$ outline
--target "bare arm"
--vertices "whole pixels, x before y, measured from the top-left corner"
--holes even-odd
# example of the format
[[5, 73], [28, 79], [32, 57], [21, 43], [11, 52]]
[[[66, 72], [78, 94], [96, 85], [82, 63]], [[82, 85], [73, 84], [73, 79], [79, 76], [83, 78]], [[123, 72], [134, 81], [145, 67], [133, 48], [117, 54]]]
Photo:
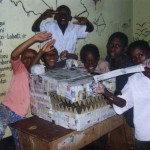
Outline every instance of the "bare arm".
[[94, 26], [93, 25], [87, 18], [83, 17], [75, 17], [76, 20], [77, 18], [77, 22], [75, 22], [76, 24], [85, 25], [87, 26], [86, 31], [88, 32], [92, 32], [94, 30]]
[[67, 57], [69, 58], [78, 60], [78, 56], [76, 54], [68, 53], [68, 56]]
[[77, 61], [78, 57], [76, 54], [69, 53], [67, 52], [69, 51], [65, 50], [63, 51], [62, 51], [60, 55], [60, 59], [64, 60], [63, 59], [65, 58], [70, 59], [68, 58], [72, 59], [76, 59]]
[[33, 24], [32, 27], [32, 31], [35, 32], [39, 32], [40, 30], [40, 25], [42, 21], [48, 18], [52, 18], [54, 13], [55, 13], [55, 11], [51, 9], [48, 9], [42, 14], [41, 15]]
[[105, 99], [109, 99], [107, 100], [112, 104], [114, 104], [120, 107], [124, 107], [126, 104], [126, 100], [123, 99], [116, 96], [110, 92], [101, 84], [99, 84], [97, 89], [96, 90], [97, 93], [101, 94], [107, 98]]
[[92, 32], [94, 29], [94, 27], [92, 23], [91, 23], [88, 19], [86, 25], [87, 26], [86, 31], [88, 32]]
[[37, 34], [30, 38], [26, 41], [21, 44], [13, 50], [11, 54], [11, 58], [12, 60], [16, 60], [19, 59], [20, 55], [28, 48], [33, 44], [36, 42], [42, 42], [51, 38], [51, 34], [45, 32], [41, 32]]

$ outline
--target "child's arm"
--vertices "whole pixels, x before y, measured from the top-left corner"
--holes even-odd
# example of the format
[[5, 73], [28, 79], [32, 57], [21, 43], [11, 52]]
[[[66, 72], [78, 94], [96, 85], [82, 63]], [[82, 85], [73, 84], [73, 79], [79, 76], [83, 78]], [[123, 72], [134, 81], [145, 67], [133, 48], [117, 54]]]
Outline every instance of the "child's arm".
[[37, 61], [38, 63], [44, 53], [47, 52], [54, 50], [54, 46], [53, 46], [55, 42], [55, 39], [52, 39], [50, 42], [46, 43], [38, 53], [35, 58], [32, 62], [30, 67], [29, 70], [31, 70], [31, 67], [36, 64], [37, 64]]
[[78, 57], [76, 54], [69, 53], [67, 52], [69, 51], [65, 50], [61, 52], [60, 57], [61, 60], [64, 60], [64, 58], [69, 59], [76, 59], [77, 61]]
[[13, 50], [11, 54], [11, 58], [12, 60], [16, 60], [19, 59], [20, 55], [33, 44], [36, 42], [42, 42], [51, 38], [51, 34], [45, 32], [41, 32], [37, 34], [30, 38], [26, 41], [21, 44]]
[[77, 22], [75, 23], [82, 25], [86, 25], [87, 26], [86, 31], [88, 32], [92, 32], [94, 30], [94, 26], [93, 25], [87, 18], [83, 17], [75, 17], [76, 20], [77, 18]]
[[120, 107], [124, 107], [126, 104], [126, 100], [123, 99], [116, 96], [110, 92], [100, 83], [98, 83], [98, 87], [96, 88], [96, 92], [100, 94], [101, 94], [107, 98], [105, 99], [109, 99], [107, 100], [111, 103], [109, 104], [114, 104]]
[[33, 24], [32, 29], [33, 32], [39, 32], [40, 30], [40, 25], [42, 21], [48, 18], [52, 18], [55, 12], [53, 9], [48, 9], [42, 14], [41, 15]]

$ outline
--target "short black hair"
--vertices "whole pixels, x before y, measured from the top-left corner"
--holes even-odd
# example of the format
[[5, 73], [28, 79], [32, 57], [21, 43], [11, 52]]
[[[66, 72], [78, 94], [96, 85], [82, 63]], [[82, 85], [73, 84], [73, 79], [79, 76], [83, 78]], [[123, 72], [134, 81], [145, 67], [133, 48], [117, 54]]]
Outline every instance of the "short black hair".
[[81, 49], [80, 54], [80, 59], [83, 63], [85, 59], [85, 58], [88, 53], [92, 53], [92, 54], [95, 58], [96, 59], [98, 60], [100, 57], [100, 55], [99, 50], [97, 46], [93, 44], [88, 44], [84, 45]]
[[22, 58], [26, 53], [31, 52], [36, 56], [37, 55], [37, 51], [33, 49], [29, 48], [24, 51], [23, 52], [21, 55], [21, 60]]
[[65, 5], [62, 5], [60, 6], [55, 10], [58, 11], [62, 9], [65, 9], [68, 13], [69, 11], [70, 16], [71, 15], [71, 11], [69, 7]]
[[147, 42], [143, 40], [139, 40], [132, 42], [129, 46], [127, 52], [128, 56], [131, 56], [132, 49], [133, 50], [137, 48], [141, 49], [148, 53], [150, 53], [150, 47], [148, 43], [149, 42]]
[[124, 46], [128, 46], [128, 39], [127, 35], [122, 32], [116, 32], [114, 33], [109, 37], [107, 45], [108, 44], [110, 43], [112, 39], [116, 38], [120, 39], [123, 45]]

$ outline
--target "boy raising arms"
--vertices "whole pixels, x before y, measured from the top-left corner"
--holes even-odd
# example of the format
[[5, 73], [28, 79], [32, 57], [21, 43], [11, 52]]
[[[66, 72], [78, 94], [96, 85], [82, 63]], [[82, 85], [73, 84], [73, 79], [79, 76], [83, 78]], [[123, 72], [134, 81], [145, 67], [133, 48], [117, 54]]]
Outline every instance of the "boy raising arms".
[[[80, 17], [75, 17], [77, 20], [76, 24], [73, 24], [69, 23], [72, 19], [71, 12], [70, 8], [64, 5], [60, 5], [55, 11], [51, 9], [46, 10], [34, 23], [32, 27], [32, 31], [36, 32], [41, 31], [45, 31], [52, 34], [52, 38], [55, 39], [56, 39], [56, 41], [54, 45], [56, 49], [57, 49], [61, 59], [68, 58], [78, 59], [76, 58], [78, 57], [74, 54], [76, 47], [77, 40], [82, 38], [86, 38], [88, 32], [92, 32], [94, 29], [93, 25], [86, 19], [88, 18]], [[53, 16], [54, 14], [54, 21], [50, 21], [45, 23], [40, 23], [44, 20]], [[45, 43], [48, 41], [44, 42]]]
[[[30, 104], [30, 92], [29, 87], [28, 72], [32, 61], [35, 57], [37, 53], [36, 51], [32, 49], [28, 49], [30, 46], [36, 42], [42, 42], [51, 38], [51, 35], [47, 33], [42, 33], [42, 32], [35, 35], [20, 45], [12, 51], [11, 56], [11, 63], [13, 71], [13, 75], [9, 90], [8, 91], [4, 99], [0, 105], [0, 140], [3, 136], [6, 128], [9, 124], [22, 119], [25, 117], [28, 112], [28, 111]], [[17, 150], [19, 150], [20, 149], [18, 137], [16, 132], [14, 129], [10, 128], [15, 141], [16, 147]]]

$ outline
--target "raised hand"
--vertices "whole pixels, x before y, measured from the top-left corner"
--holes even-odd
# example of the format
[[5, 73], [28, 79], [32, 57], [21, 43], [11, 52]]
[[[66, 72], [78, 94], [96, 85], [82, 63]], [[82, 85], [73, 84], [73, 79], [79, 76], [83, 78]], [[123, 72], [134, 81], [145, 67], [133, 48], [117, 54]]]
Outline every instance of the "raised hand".
[[75, 24], [84, 25], [86, 25], [88, 23], [88, 19], [84, 17], [74, 17], [77, 21], [72, 22]]
[[69, 51], [66, 50], [62, 51], [60, 55], [60, 59], [63, 60], [66, 58], [67, 58], [68, 54], [68, 52]]
[[55, 49], [54, 47], [55, 39], [52, 39], [52, 40], [44, 45], [41, 50], [43, 51], [41, 52], [47, 52], [51, 51]]
[[48, 18], [52, 18], [55, 13], [59, 13], [57, 12], [52, 9], [48, 9], [42, 14], [41, 14], [39, 18], [33, 23], [32, 30], [34, 32], [39, 32], [40, 30], [40, 25], [42, 21], [47, 19]]
[[150, 68], [150, 59], [148, 59], [144, 62], [145, 66], [145, 67]]
[[52, 35], [50, 33], [44, 32], [40, 32], [35, 35], [34, 36], [35, 41], [41, 42], [51, 39]]
[[55, 13], [56, 12], [52, 9], [48, 9], [39, 17], [42, 18], [44, 20], [48, 18], [52, 18]]
[[97, 84], [96, 91], [95, 89], [96, 93], [101, 94], [105, 93], [105, 88], [103, 84], [99, 82]]

